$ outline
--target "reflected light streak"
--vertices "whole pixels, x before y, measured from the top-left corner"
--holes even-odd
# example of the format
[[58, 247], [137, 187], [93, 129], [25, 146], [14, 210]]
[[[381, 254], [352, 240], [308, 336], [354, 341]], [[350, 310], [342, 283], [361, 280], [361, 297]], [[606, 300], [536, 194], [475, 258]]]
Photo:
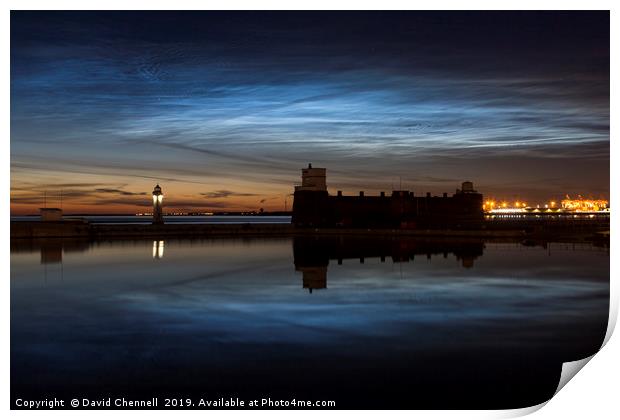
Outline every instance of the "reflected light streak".
[[159, 259], [163, 258], [164, 252], [164, 241], [162, 240], [156, 240], [158, 241], [153, 241], [153, 246], [152, 255], [153, 259]]

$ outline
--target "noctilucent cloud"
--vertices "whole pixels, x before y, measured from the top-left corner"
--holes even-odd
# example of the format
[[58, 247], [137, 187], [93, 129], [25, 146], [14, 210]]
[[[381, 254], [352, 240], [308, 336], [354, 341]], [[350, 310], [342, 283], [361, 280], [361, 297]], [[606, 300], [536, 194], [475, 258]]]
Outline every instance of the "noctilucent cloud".
[[13, 214], [35, 213], [47, 194], [47, 205], [57, 205], [61, 189], [65, 212], [125, 213], [149, 210], [151, 190], [157, 181], [163, 186], [167, 210], [280, 210], [291, 207], [293, 187], [307, 163], [328, 168], [329, 191], [376, 193], [401, 188], [421, 193], [453, 192], [463, 180], [472, 180], [483, 195], [542, 202], [569, 194], [609, 198], [609, 12], [149, 12], [11, 12], [11, 209]]

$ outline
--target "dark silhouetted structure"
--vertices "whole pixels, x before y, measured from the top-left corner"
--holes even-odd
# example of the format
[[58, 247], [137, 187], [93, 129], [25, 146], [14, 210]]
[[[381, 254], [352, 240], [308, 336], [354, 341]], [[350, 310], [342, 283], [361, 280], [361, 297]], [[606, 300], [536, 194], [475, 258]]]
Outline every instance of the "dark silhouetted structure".
[[424, 196], [415, 196], [413, 192], [400, 190], [393, 191], [389, 197], [383, 192], [378, 196], [366, 196], [362, 190], [358, 196], [344, 196], [340, 190], [336, 196], [329, 195], [326, 184], [326, 168], [313, 168], [310, 163], [307, 168], [302, 169], [302, 185], [295, 187], [292, 222], [297, 227], [340, 227], [363, 228], [402, 228], [465, 229], [480, 228], [484, 218], [482, 205], [484, 196], [474, 190], [473, 182], [463, 182], [461, 189], [451, 196], [445, 193], [440, 197], [428, 193]]
[[40, 208], [40, 217], [41, 221], [46, 222], [55, 222], [62, 221], [62, 210], [59, 208], [50, 208], [44, 207], [46, 208]]

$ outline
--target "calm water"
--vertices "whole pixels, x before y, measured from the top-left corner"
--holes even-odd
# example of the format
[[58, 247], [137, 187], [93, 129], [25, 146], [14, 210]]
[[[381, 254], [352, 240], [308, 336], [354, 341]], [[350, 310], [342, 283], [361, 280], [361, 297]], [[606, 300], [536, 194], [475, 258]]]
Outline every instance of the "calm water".
[[11, 242], [11, 393], [14, 398], [137, 398], [164, 397], [333, 400], [338, 408], [514, 408], [534, 405], [550, 398], [557, 386], [562, 363], [592, 355], [601, 345], [607, 325], [609, 297], [609, 247], [559, 243], [535, 244], [403, 240], [298, 238], [294, 239], [123, 241], [90, 243], [68, 242]]

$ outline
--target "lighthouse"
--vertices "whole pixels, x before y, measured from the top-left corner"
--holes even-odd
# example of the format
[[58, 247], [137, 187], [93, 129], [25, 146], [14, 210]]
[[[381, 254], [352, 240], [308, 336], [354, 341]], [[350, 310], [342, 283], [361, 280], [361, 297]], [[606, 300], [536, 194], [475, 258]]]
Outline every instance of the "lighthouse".
[[153, 224], [164, 224], [163, 215], [163, 195], [161, 187], [157, 184], [154, 189], [152, 195], [153, 193]]

